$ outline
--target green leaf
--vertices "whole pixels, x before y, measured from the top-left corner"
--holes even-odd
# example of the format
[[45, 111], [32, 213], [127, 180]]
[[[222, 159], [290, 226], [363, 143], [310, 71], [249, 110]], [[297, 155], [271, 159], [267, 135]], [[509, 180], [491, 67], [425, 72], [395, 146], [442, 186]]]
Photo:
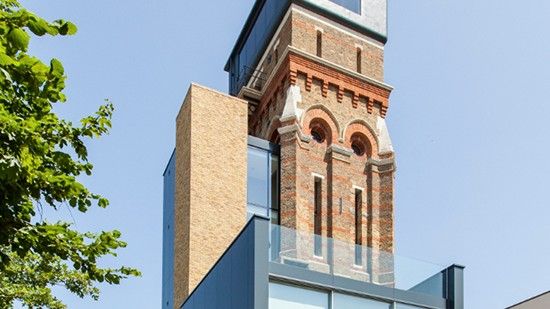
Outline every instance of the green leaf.
[[17, 28], [16, 29], [12, 29], [8, 34], [8, 39], [13, 46], [19, 50], [26, 51], [27, 48], [29, 43], [30, 37], [24, 30]]
[[41, 36], [47, 33], [46, 29], [37, 21], [29, 21], [29, 22], [27, 25], [29, 29], [30, 30], [36, 35]]
[[63, 77], [64, 73], [64, 68], [61, 62], [55, 58], [51, 60], [50, 65], [51, 68], [50, 71], [51, 74], [57, 77]]
[[107, 208], [109, 201], [103, 197], [90, 191], [79, 179], [93, 173], [93, 165], [88, 160], [86, 137], [97, 138], [108, 133], [114, 108], [111, 103], [99, 107], [96, 113], [84, 117], [81, 123], [76, 125], [54, 113], [53, 104], [66, 101], [64, 93], [66, 74], [62, 63], [56, 58], [47, 63], [27, 53], [30, 39], [45, 35], [70, 35], [77, 32], [76, 25], [60, 19], [51, 23], [21, 7], [16, 0], [0, 0], [0, 248], [0, 309], [11, 308], [16, 301], [26, 308], [46, 308], [57, 309], [66, 307], [53, 295], [52, 286], [63, 286], [79, 297], [99, 298], [99, 290], [95, 285], [100, 281], [118, 284], [127, 277], [140, 275], [139, 271], [125, 266], [114, 269], [101, 267], [98, 263], [105, 256], [117, 256], [119, 250], [126, 246], [119, 231], [83, 232], [73, 230], [71, 225], [63, 222], [49, 223], [41, 216], [52, 213], [42, 208], [50, 207], [53, 212], [67, 206], [85, 212], [92, 207]]
[[59, 29], [59, 33], [62, 35], [73, 35], [77, 32], [77, 28], [76, 25], [70, 22], [64, 22]]
[[15, 62], [11, 57], [3, 53], [0, 53], [0, 66], [6, 66], [14, 64]]

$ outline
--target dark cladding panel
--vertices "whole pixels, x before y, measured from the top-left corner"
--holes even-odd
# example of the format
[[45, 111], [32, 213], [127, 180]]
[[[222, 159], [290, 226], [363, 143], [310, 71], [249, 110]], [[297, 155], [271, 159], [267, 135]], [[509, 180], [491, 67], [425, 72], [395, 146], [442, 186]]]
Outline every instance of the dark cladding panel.
[[255, 309], [258, 304], [268, 303], [266, 294], [268, 274], [267, 259], [267, 238], [268, 220], [254, 217], [248, 224], [201, 282], [184, 303], [181, 308], [186, 309], [213, 309], [217, 308], [236, 309]]
[[162, 308], [173, 308], [174, 272], [174, 214], [175, 182], [175, 153], [173, 153], [170, 159], [163, 176], [163, 249], [162, 284]]

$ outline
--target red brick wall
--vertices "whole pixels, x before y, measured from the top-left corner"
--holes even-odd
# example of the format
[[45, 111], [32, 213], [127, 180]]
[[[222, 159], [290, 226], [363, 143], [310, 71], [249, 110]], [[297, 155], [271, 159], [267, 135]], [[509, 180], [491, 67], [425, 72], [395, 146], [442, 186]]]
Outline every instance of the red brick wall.
[[[264, 89], [260, 103], [250, 121], [249, 133], [268, 140], [279, 132], [281, 150], [281, 225], [313, 234], [314, 230], [314, 175], [322, 176], [322, 235], [354, 246], [356, 238], [355, 231], [355, 188], [362, 188], [361, 231], [361, 245], [393, 253], [393, 186], [394, 172], [393, 153], [379, 154], [379, 148], [377, 120], [385, 117], [389, 106], [390, 88], [376, 81], [383, 79], [383, 49], [355, 38], [344, 30], [340, 33], [334, 29], [298, 13], [291, 13], [291, 30], [286, 24], [284, 34], [292, 33], [292, 46], [301, 52], [289, 51]], [[299, 111], [295, 117], [281, 118], [287, 99], [287, 92], [290, 86], [299, 87], [302, 99], [297, 104]], [[314, 261], [311, 241], [295, 245], [297, 255]], [[319, 27], [323, 27], [323, 60], [317, 58], [314, 53], [316, 32]], [[321, 125], [326, 135], [326, 141], [319, 143], [311, 139], [311, 124]], [[356, 55], [358, 44], [363, 50], [363, 74], [356, 74], [350, 71], [356, 68]], [[360, 140], [365, 147], [365, 153], [359, 156], [351, 152], [352, 140]], [[317, 266], [322, 269], [327, 257], [325, 251]], [[363, 270], [366, 270], [366, 258], [363, 262]], [[384, 272], [380, 265], [378, 273]]]

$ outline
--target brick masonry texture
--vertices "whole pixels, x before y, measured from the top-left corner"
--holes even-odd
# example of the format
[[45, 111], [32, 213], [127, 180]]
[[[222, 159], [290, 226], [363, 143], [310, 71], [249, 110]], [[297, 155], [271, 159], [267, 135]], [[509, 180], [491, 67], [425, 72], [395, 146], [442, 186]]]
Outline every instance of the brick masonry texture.
[[247, 129], [247, 103], [239, 99], [193, 84], [189, 89], [176, 121], [176, 156], [175, 243], [174, 304], [176, 309], [208, 272], [244, 226], [246, 218]]
[[357, 48], [361, 49], [361, 74], [379, 81], [384, 81], [384, 47], [378, 43], [369, 38], [349, 30], [342, 31], [342, 27], [337, 25], [328, 26], [331, 22], [322, 17], [310, 12], [305, 14], [293, 5], [288, 17], [281, 26], [278, 35], [265, 53], [264, 59], [258, 67], [265, 79], [269, 77], [282, 57], [285, 50], [289, 45], [311, 55], [316, 55], [317, 44], [317, 30], [322, 31], [322, 58], [353, 71], [357, 71]]
[[[277, 50], [289, 50], [287, 55], [276, 64], [271, 63], [261, 69], [270, 76], [257, 109], [250, 119], [249, 133], [258, 137], [274, 141], [278, 135], [281, 148], [281, 225], [310, 233], [314, 231], [314, 175], [322, 176], [322, 236], [330, 237], [342, 242], [353, 244], [340, 252], [342, 260], [351, 261], [355, 240], [355, 188], [362, 188], [361, 230], [361, 245], [370, 247], [376, 252], [394, 252], [393, 215], [394, 153], [380, 153], [377, 134], [377, 119], [385, 117], [389, 104], [390, 89], [368, 80], [383, 81], [383, 49], [359, 39], [345, 28], [336, 29], [293, 10], [289, 18], [279, 34]], [[377, 257], [373, 256], [369, 267], [365, 258], [356, 273], [347, 274], [352, 277], [365, 276], [368, 266], [375, 282], [392, 284], [392, 268], [378, 263]], [[296, 105], [302, 114], [288, 119], [280, 119], [287, 100], [287, 90], [292, 86], [299, 86], [301, 99]], [[318, 268], [326, 267], [326, 250], [320, 260], [314, 257], [310, 242], [301, 243], [299, 238], [293, 244], [297, 259], [318, 260]], [[319, 143], [310, 139], [311, 128], [321, 126], [327, 138], [325, 142]], [[368, 79], [363, 79], [348, 72], [357, 70], [357, 47], [362, 50], [362, 74]], [[351, 151], [352, 141], [360, 141], [365, 147], [365, 154], [357, 155]], [[321, 60], [316, 55], [317, 31], [322, 31], [323, 43]]]
[[[386, 149], [379, 144], [377, 123], [388, 111], [391, 88], [383, 84], [384, 49], [381, 44], [293, 4], [279, 31], [258, 67], [265, 79], [250, 84], [261, 95], [250, 116], [247, 102], [195, 85], [191, 86], [177, 118], [176, 151], [175, 266], [175, 305], [180, 305], [226, 249], [246, 222], [247, 134], [278, 142], [281, 147], [281, 194], [280, 215], [281, 225], [309, 233], [314, 232], [314, 175], [322, 177], [322, 212], [321, 236], [331, 237], [344, 244], [335, 258], [351, 261], [355, 244], [355, 189], [362, 188], [360, 243], [377, 251], [394, 252], [393, 216], [394, 152], [379, 153], [379, 149]], [[366, 276], [373, 276], [372, 281], [392, 285], [392, 268], [384, 265], [373, 255], [368, 266], [366, 258], [359, 266], [348, 265], [355, 271], [345, 275], [364, 280]], [[298, 238], [291, 242], [297, 258], [318, 261], [310, 267], [321, 269], [328, 267], [326, 249], [320, 258], [314, 256], [310, 237], [306, 242]], [[287, 103], [290, 88], [299, 90], [302, 99], [296, 102], [297, 115], [281, 118]], [[311, 139], [312, 128], [321, 129], [327, 138], [324, 142], [319, 143]], [[366, 153], [359, 155], [352, 152], [352, 142], [363, 145]], [[317, 56], [317, 32], [322, 32], [322, 56]], [[361, 72], [357, 72], [357, 49], [361, 50]]]
[[317, 20], [300, 13], [292, 13], [292, 45], [297, 48], [312, 55], [316, 55], [317, 43], [317, 31], [322, 31], [322, 58], [351, 70], [356, 70], [357, 66], [357, 47], [362, 49], [362, 67], [365, 75], [382, 82], [384, 77], [383, 70], [383, 49], [351, 35], [351, 31], [343, 29], [342, 27], [336, 28], [321, 23]]

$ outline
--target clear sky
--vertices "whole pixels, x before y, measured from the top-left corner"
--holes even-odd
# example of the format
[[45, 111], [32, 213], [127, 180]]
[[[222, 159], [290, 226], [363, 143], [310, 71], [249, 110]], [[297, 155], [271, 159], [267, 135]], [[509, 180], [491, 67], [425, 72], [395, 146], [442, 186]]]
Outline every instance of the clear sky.
[[[388, 124], [397, 154], [396, 237], [399, 254], [443, 264], [466, 264], [466, 308], [479, 309], [501, 308], [550, 289], [550, 203], [547, 195], [550, 191], [549, 129], [550, 125], [550, 1], [534, 0], [392, 0], [389, 9], [389, 42], [386, 48], [386, 82], [394, 86], [388, 118]], [[71, 308], [159, 308], [161, 299], [162, 172], [174, 146], [175, 117], [190, 82], [194, 81], [223, 91], [227, 91], [227, 78], [223, 66], [252, 5], [253, 0], [181, 1], [110, 0], [76, 1], [72, 0], [38, 1], [25, 0], [24, 5], [48, 19], [68, 18], [79, 26], [79, 34], [69, 39], [39, 39], [32, 42], [32, 51], [45, 59], [56, 56], [64, 62], [69, 78], [67, 85], [70, 103], [58, 109], [64, 116], [75, 120], [94, 111], [105, 97], [116, 103], [113, 131], [109, 136], [91, 144], [91, 159], [95, 164], [95, 176], [84, 180], [92, 189], [110, 198], [111, 206], [106, 210], [94, 210], [84, 216], [71, 213], [80, 230], [120, 229], [129, 245], [115, 262], [138, 267], [145, 273], [142, 278], [129, 280], [118, 286], [104, 286], [101, 301], [96, 303], [60, 293]], [[62, 216], [72, 218], [65, 209]]]

